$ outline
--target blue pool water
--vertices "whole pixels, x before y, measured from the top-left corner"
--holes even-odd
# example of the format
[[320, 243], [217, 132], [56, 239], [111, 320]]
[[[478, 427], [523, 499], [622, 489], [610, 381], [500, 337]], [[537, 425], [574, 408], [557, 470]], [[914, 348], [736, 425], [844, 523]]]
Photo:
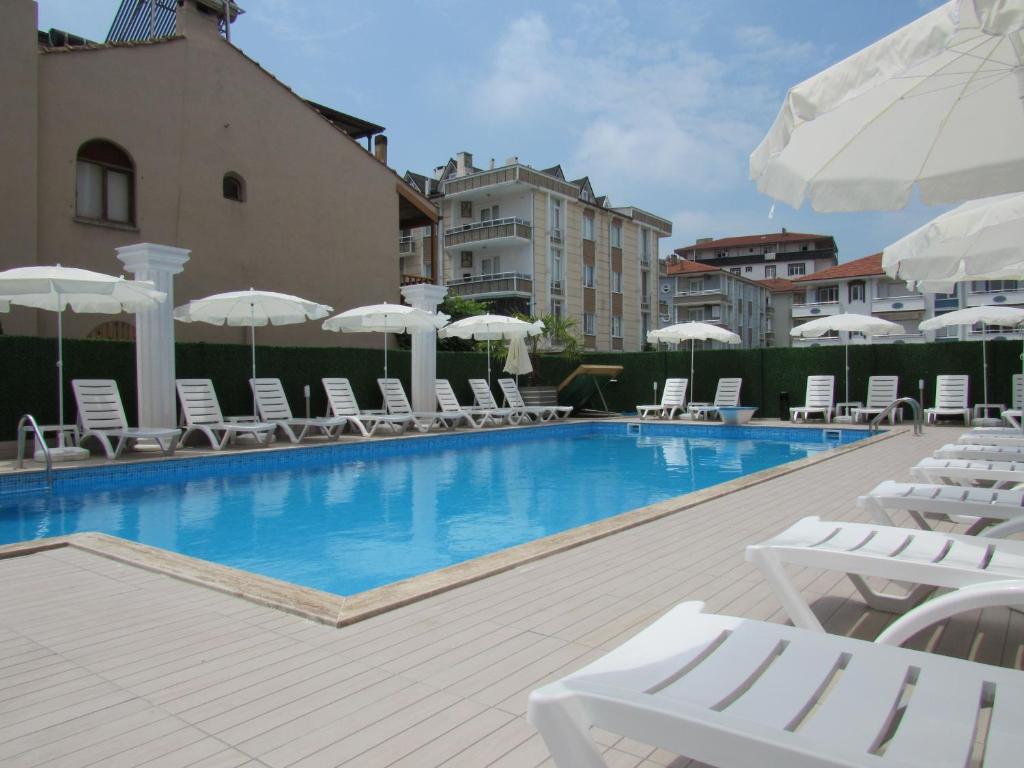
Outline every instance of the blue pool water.
[[74, 469], [60, 472], [52, 496], [30, 492], [25, 476], [0, 478], [0, 544], [84, 531], [98, 531], [345, 596], [437, 569], [797, 459], [864, 437], [864, 431], [642, 425], [639, 435], [628, 433], [625, 423], [580, 423], [488, 433], [471, 433], [202, 459], [114, 465], [97, 470]]

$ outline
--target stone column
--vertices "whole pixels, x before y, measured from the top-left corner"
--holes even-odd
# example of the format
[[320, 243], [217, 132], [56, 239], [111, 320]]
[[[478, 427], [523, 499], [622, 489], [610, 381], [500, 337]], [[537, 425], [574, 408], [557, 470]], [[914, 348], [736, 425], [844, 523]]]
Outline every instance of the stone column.
[[[411, 386], [412, 408], [417, 411], [437, 411], [434, 383], [436, 376], [436, 331], [421, 331], [411, 333], [412, 350], [411, 355]], [[430, 284], [418, 284], [401, 287], [401, 292], [406, 301], [415, 308], [434, 313], [448, 291], [447, 287]]]
[[175, 381], [175, 352], [173, 276], [181, 272], [189, 258], [190, 250], [156, 244], [142, 243], [116, 248], [117, 256], [133, 279], [153, 281], [157, 290], [167, 294], [167, 299], [154, 308], [136, 313], [136, 344], [138, 411], [139, 427], [176, 427]]

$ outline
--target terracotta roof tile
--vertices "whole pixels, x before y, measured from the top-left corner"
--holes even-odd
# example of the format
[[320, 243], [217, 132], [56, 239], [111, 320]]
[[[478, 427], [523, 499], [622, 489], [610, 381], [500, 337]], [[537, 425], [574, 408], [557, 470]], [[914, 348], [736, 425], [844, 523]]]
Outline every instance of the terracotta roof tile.
[[881, 265], [882, 255], [880, 252], [862, 258], [847, 262], [804, 276], [795, 279], [796, 282], [801, 282], [840, 279], [867, 276], [884, 275]]
[[699, 263], [689, 260], [683, 259], [667, 265], [665, 273], [669, 275], [680, 274], [715, 272], [720, 271], [719, 268]]
[[756, 280], [754, 281], [766, 287], [773, 293], [790, 291], [802, 288], [795, 285], [793, 280], [782, 278], [770, 278], [768, 279]]

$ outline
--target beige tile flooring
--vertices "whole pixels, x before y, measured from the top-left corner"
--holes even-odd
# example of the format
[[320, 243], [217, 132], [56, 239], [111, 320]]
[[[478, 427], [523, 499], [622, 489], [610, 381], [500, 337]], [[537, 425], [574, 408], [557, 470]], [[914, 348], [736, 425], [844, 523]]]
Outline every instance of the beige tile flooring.
[[[69, 547], [0, 561], [0, 765], [9, 766], [335, 766], [535, 766], [550, 763], [543, 743], [523, 717], [528, 691], [587, 662], [624, 640], [678, 600], [705, 599], [708, 610], [777, 621], [785, 618], [759, 574], [743, 561], [743, 546], [765, 538], [807, 513], [835, 519], [862, 518], [852, 500], [881, 479], [906, 477], [906, 468], [962, 430], [930, 427], [923, 438], [906, 433], [668, 517], [337, 630]], [[916, 642], [941, 651], [1020, 667], [1024, 619], [1005, 610], [965, 617]], [[845, 578], [833, 573], [810, 572], [797, 577], [831, 630], [869, 637], [885, 624], [885, 617], [865, 610]], [[689, 764], [641, 744], [604, 737], [609, 765], [647, 767]]]

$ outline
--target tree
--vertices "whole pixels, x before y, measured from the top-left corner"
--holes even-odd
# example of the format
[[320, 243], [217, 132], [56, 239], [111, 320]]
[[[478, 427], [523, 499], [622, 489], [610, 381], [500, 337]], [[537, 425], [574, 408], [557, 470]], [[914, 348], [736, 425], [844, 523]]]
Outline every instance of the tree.
[[[531, 362], [533, 366], [533, 371], [530, 375], [531, 384], [539, 384], [539, 360], [542, 353], [554, 354], [573, 360], [578, 360], [580, 356], [579, 340], [576, 334], [576, 321], [570, 317], [548, 314], [540, 318], [544, 326], [544, 333], [528, 338]], [[519, 318], [533, 323], [539, 318], [520, 315]]]
[[[450, 316], [449, 322], [454, 322], [469, 317], [487, 314], [490, 306], [486, 303], [456, 295], [449, 294], [443, 301], [438, 310]], [[471, 351], [477, 348], [476, 342], [470, 339], [445, 338], [438, 340], [438, 349], [446, 351]]]

